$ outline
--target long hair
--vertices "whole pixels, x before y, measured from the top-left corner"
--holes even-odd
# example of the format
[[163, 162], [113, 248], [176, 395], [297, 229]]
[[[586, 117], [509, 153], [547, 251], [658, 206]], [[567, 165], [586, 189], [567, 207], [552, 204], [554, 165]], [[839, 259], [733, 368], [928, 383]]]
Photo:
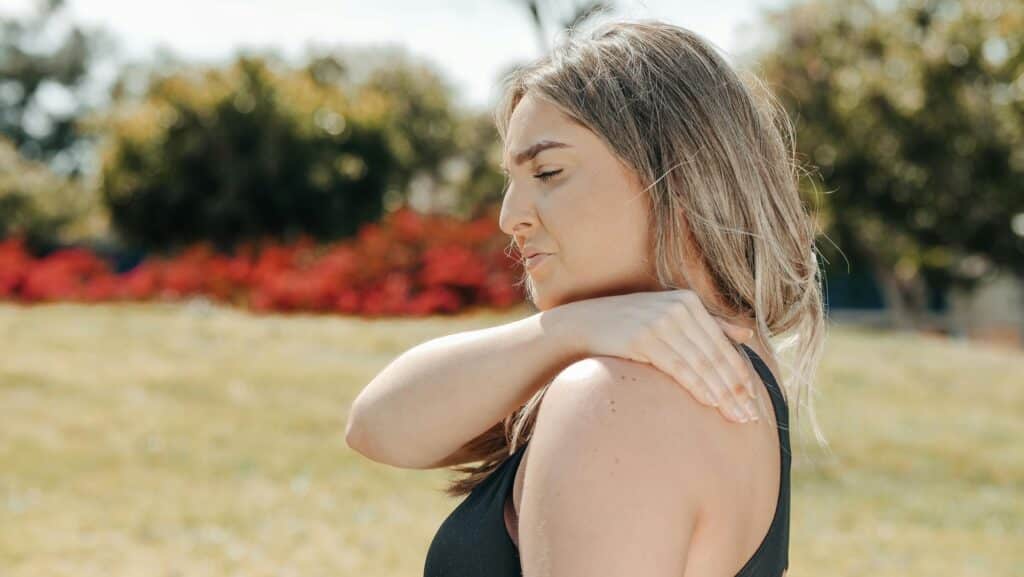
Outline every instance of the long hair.
[[[812, 398], [814, 377], [824, 346], [826, 328], [822, 286], [815, 243], [817, 222], [807, 211], [799, 195], [800, 167], [795, 148], [793, 130], [785, 110], [755, 74], [739, 75], [709, 42], [687, 29], [655, 20], [607, 21], [587, 32], [564, 36], [551, 53], [508, 74], [494, 117], [501, 140], [505, 141], [512, 112], [527, 91], [548, 101], [602, 139], [612, 152], [639, 175], [649, 199], [649, 225], [658, 281], [665, 290], [696, 286], [686, 278], [683, 263], [697, 258], [707, 269], [726, 309], [713, 302], [704, 302], [710, 313], [726, 318], [745, 317], [756, 321], [755, 336], [790, 377], [777, 376], [787, 400], [796, 397], [796, 419], [802, 405], [808, 408], [817, 441], [827, 444], [815, 418]], [[549, 383], [539, 389], [527, 403], [463, 447], [482, 465], [452, 468], [466, 476], [452, 481], [445, 491], [450, 497], [467, 494], [531, 436], [539, 407]], [[795, 363], [781, 362], [780, 354], [794, 349]], [[529, 275], [524, 275], [528, 290], [532, 293]], [[747, 356], [734, 344], [742, 359]]]

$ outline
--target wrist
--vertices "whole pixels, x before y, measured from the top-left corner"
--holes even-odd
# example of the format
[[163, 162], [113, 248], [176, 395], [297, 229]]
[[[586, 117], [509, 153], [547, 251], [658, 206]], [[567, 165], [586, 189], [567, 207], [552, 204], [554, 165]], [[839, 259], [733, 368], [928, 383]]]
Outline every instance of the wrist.
[[585, 331], [580, 330], [581, 324], [578, 319], [579, 307], [574, 306], [578, 303], [566, 303], [538, 313], [537, 316], [545, 338], [551, 342], [551, 346], [561, 351], [566, 358], [573, 361], [584, 358], [588, 355], [589, 347], [586, 340]]

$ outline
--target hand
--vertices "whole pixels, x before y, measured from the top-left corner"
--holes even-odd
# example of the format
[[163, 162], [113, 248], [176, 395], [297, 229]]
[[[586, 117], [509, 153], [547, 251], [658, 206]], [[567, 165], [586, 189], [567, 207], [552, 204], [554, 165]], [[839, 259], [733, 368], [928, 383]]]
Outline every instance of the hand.
[[706, 405], [718, 407], [720, 411], [733, 421], [759, 420], [758, 410], [753, 401], [756, 397], [754, 376], [748, 362], [727, 338], [741, 343], [753, 337], [752, 330], [710, 315], [695, 292], [687, 289], [663, 291], [640, 292], [581, 300], [562, 306], [576, 307], [575, 328], [588, 354], [614, 356], [651, 364], [672, 377], [699, 401]]

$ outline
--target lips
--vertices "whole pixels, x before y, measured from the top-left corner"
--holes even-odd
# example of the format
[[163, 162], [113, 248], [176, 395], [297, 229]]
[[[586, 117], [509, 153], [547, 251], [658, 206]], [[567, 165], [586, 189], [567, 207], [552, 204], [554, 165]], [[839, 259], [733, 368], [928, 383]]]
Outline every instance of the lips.
[[538, 254], [551, 254], [549, 253], [532, 248], [527, 248], [522, 251], [523, 259], [527, 259]]
[[550, 256], [551, 253], [544, 253], [538, 252], [525, 259], [524, 260], [524, 264], [527, 270], [531, 270], [535, 266], [542, 261], [546, 260], [547, 256]]
[[528, 264], [533, 261], [540, 260], [536, 257], [546, 256], [552, 253], [548, 253], [535, 251], [525, 255], [522, 260], [523, 264]]

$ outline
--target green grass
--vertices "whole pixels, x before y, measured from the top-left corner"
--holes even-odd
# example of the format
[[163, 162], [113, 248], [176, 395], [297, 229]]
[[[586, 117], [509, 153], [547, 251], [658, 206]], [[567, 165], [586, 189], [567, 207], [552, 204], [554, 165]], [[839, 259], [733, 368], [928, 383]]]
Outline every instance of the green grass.
[[[155, 304], [21, 306], [0, 303], [0, 510], [0, 575], [295, 576], [419, 576], [431, 536], [456, 503], [439, 492], [451, 473], [397, 469], [370, 461], [346, 447], [343, 434], [350, 401], [391, 358], [415, 344], [440, 335], [510, 321], [527, 313], [479, 313], [452, 319], [370, 321], [344, 317], [256, 316], [237, 309], [190, 305]], [[832, 445], [831, 454], [793, 439], [794, 457], [790, 576], [1020, 575], [1024, 559], [1024, 355], [1011, 350], [953, 343], [938, 339], [836, 327], [832, 329], [816, 397], [819, 418]]]

